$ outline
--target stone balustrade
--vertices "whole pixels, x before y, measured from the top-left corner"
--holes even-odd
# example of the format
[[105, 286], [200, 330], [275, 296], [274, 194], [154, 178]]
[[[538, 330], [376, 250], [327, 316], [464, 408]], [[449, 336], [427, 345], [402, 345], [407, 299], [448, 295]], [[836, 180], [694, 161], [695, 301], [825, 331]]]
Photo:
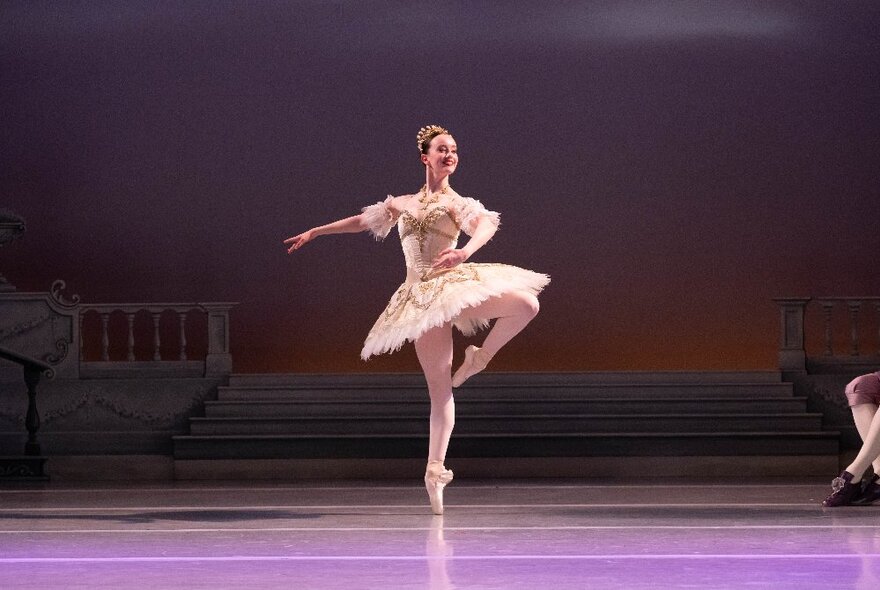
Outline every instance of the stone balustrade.
[[[869, 370], [880, 366], [880, 296], [852, 297], [833, 296], [829, 297], [794, 297], [774, 299], [780, 310], [781, 325], [779, 359], [779, 366], [784, 371], [833, 371], [837, 370], [857, 372], [862, 369]], [[846, 325], [847, 337], [846, 351], [841, 350], [837, 337], [842, 325]], [[808, 327], [820, 327], [816, 334], [821, 334], [821, 339], [812, 337], [813, 332], [808, 332]]]
[[124, 314], [127, 320], [128, 328], [126, 361], [131, 362], [136, 361], [135, 352], [136, 336], [135, 327], [135, 316], [140, 312], [148, 312], [152, 318], [153, 328], [152, 339], [153, 351], [152, 360], [161, 361], [160, 319], [164, 311], [174, 312], [179, 320], [180, 329], [179, 336], [179, 361], [187, 361], [186, 321], [188, 312], [199, 309], [198, 305], [194, 304], [186, 305], [167, 303], [168, 304], [124, 304], [108, 305], [102, 304], [82, 305], [79, 319], [80, 325], [80, 360], [85, 361], [84, 352], [85, 345], [82, 328], [83, 322], [90, 312], [95, 312], [101, 319], [101, 362], [110, 362], [110, 346], [109, 323], [112, 314], [118, 312]]
[[[78, 295], [64, 296], [65, 282], [57, 279], [48, 292], [0, 291], [0, 345], [51, 364], [59, 379], [109, 377], [118, 378], [165, 377], [219, 377], [232, 372], [229, 314], [236, 303], [228, 302], [119, 303], [109, 304], [82, 303]], [[11, 370], [8, 363], [0, 362], [0, 378]]]
[[[195, 303], [178, 303], [148, 303], [80, 304], [78, 318], [80, 374], [85, 377], [130, 375], [134, 372], [141, 371], [154, 375], [161, 373], [170, 376], [213, 376], [231, 373], [231, 358], [229, 344], [229, 311], [236, 304], [227, 302]], [[188, 318], [194, 314], [204, 314], [207, 319], [207, 350], [204, 360], [191, 360], [188, 348]], [[111, 359], [112, 338], [111, 319], [115, 314], [124, 316], [127, 326], [124, 359]], [[174, 315], [176, 348], [173, 358], [162, 358], [163, 345], [161, 324], [163, 315]], [[99, 336], [100, 346], [99, 360], [89, 360], [84, 352], [92, 348], [90, 340], [94, 332], [84, 329], [84, 322], [94, 313], [100, 320]], [[140, 359], [136, 358], [136, 350], [145, 339], [150, 343], [150, 359]], [[149, 332], [139, 329], [136, 319], [140, 314], [149, 314], [151, 326]]]
[[816, 299], [816, 303], [821, 307], [824, 321], [824, 349], [822, 355], [826, 357], [835, 357], [833, 323], [835, 311], [839, 309], [844, 310], [848, 316], [849, 322], [849, 350], [847, 354], [853, 357], [875, 354], [880, 355], [880, 322], [873, 328], [878, 336], [875, 351], [865, 350], [861, 344], [862, 340], [861, 323], [862, 311], [872, 307], [875, 312], [880, 316], [880, 297], [864, 297], [860, 298], [844, 297], [825, 297]]

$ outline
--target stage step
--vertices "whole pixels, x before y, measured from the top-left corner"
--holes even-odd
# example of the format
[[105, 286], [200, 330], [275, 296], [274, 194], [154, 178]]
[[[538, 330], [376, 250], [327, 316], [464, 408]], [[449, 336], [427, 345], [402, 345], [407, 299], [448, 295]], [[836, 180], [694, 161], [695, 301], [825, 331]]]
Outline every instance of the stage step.
[[[474, 415], [457, 418], [455, 429], [456, 434], [489, 434], [503, 432], [512, 434], [570, 432], [603, 433], [625, 432], [634, 430], [647, 433], [702, 432], [804, 431], [821, 429], [822, 414], [751, 414], [729, 415], [700, 414], [586, 415]], [[424, 414], [405, 416], [357, 416], [282, 418], [193, 418], [190, 423], [192, 435], [286, 434], [293, 435], [371, 435], [392, 432], [403, 434], [428, 434], [428, 423]]]
[[[778, 371], [754, 372], [688, 372], [479, 374], [456, 392], [457, 422], [448, 457], [475, 462], [503, 458], [514, 476], [518, 465], [534, 467], [540, 457], [552, 461], [558, 471], [568, 473], [565, 463], [582, 466], [588, 458], [689, 457], [687, 465], [715, 465], [726, 457], [755, 457], [757, 463], [750, 470], [770, 474], [789, 458], [793, 469], [824, 469], [837, 458], [839, 433], [822, 431], [822, 415], [808, 412], [805, 399], [794, 397], [791, 383], [782, 382]], [[300, 477], [303, 464], [309, 472], [332, 478], [335, 469], [352, 461], [416, 461], [426, 454], [429, 406], [423, 378], [420, 374], [312, 375], [235, 375], [218, 392], [218, 400], [205, 402], [205, 416], [190, 419], [190, 435], [173, 437], [176, 472], [182, 477], [196, 473], [199, 478], [221, 477], [253, 460], [255, 465], [275, 465], [264, 477]], [[279, 476], [277, 465], [287, 465], [290, 470]], [[260, 477], [259, 468], [249, 471], [248, 477]]]
[[[456, 434], [450, 446], [449, 457], [543, 457], [622, 456], [788, 455], [837, 455], [837, 432], [808, 432], [722, 432], [700, 433], [580, 433]], [[175, 459], [315, 458], [413, 458], [425, 456], [428, 436], [399, 434], [367, 435], [235, 435], [183, 436], [175, 437]]]
[[[739, 412], [762, 413], [802, 413], [806, 411], [806, 398], [784, 397], [749, 399], [748, 404], [737, 398], [722, 399], [712, 398], [655, 398], [648, 401], [641, 399], [591, 399], [587, 400], [540, 398], [529, 401], [495, 397], [477, 401], [465, 400], [456, 397], [456, 412], [459, 417], [484, 414], [510, 414], [514, 415], [551, 414], [571, 415], [576, 414], [633, 414], [637, 413], [674, 414], [704, 413], [711, 414], [731, 414]], [[363, 416], [427, 415], [430, 405], [423, 395], [419, 400], [402, 401], [382, 399], [354, 401], [321, 400], [307, 401], [217, 401], [205, 403], [205, 416], [210, 417], [270, 417]]]
[[[609, 399], [696, 398], [710, 397], [716, 399], [765, 398], [794, 395], [791, 383], [657, 383], [630, 385], [622, 384], [536, 384], [512, 383], [465, 387], [456, 390], [456, 400], [469, 401], [497, 398], [531, 400], [546, 398], [557, 399]], [[219, 387], [217, 398], [221, 401], [358, 401], [369, 400], [406, 401], [423, 399], [428, 395], [425, 385], [368, 385], [362, 386], [320, 385], [281, 385], [275, 386], [261, 385]]]
[[[622, 372], [576, 372], [482, 373], [470, 378], [461, 390], [493, 385], [560, 385], [619, 384], [628, 385], [657, 383], [661, 384], [738, 383], [764, 383], [777, 384], [781, 382], [781, 373], [777, 371], [626, 371]], [[364, 373], [360, 374], [300, 373], [287, 374], [270, 373], [266, 374], [232, 374], [229, 379], [229, 387], [272, 386], [289, 386], [293, 387], [316, 386], [349, 386], [360, 387], [381, 386], [424, 386], [424, 377], [419, 373]]]

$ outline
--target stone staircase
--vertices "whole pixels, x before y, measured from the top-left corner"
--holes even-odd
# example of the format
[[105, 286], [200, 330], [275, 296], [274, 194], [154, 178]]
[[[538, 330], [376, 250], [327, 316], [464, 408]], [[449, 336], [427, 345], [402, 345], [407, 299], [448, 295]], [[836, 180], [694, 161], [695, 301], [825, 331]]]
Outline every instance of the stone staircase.
[[[599, 373], [535, 373], [479, 374], [456, 392], [457, 423], [447, 458], [448, 466], [466, 477], [723, 476], [827, 475], [838, 470], [838, 433], [822, 431], [822, 415], [806, 412], [806, 399], [794, 397], [791, 383], [782, 382], [779, 372], [607, 372]], [[205, 417], [190, 418], [190, 435], [174, 437], [175, 476], [180, 479], [279, 479], [363, 477], [410, 478], [425, 468], [429, 405], [421, 374], [269, 375], [231, 375], [228, 386], [218, 388], [218, 400], [205, 402]]]

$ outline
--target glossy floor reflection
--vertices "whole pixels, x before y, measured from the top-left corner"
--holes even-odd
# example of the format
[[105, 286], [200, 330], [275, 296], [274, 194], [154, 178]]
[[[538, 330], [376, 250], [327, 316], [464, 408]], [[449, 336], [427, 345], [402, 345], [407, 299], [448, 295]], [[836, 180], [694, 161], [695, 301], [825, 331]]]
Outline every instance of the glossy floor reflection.
[[431, 517], [420, 482], [380, 482], [285, 484], [233, 483], [7, 487], [0, 489], [0, 585], [4, 588], [171, 588], [412, 589], [753, 588], [880, 588], [880, 506], [829, 510], [818, 505], [828, 490], [826, 481], [692, 482], [510, 481], [456, 482], [447, 489], [447, 514]]

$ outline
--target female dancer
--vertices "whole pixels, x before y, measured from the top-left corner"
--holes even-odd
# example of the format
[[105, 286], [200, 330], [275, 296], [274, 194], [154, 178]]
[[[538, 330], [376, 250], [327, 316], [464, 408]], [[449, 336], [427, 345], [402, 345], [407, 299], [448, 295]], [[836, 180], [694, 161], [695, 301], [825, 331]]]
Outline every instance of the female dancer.
[[[836, 478], [832, 482], [832, 493], [823, 502], [824, 507], [836, 507], [854, 504], [868, 504], [880, 499], [880, 438], [880, 378], [880, 371], [857, 377], [846, 386], [845, 392], [855, 423], [863, 444], [853, 462]], [[862, 481], [862, 477], [867, 469], [873, 463], [874, 474], [870, 480]]]
[[[417, 138], [421, 161], [425, 168], [425, 184], [419, 192], [386, 199], [363, 209], [361, 214], [320, 226], [284, 240], [290, 254], [319, 235], [369, 231], [378, 239], [384, 239], [396, 223], [406, 262], [406, 280], [397, 290], [367, 336], [361, 355], [365, 361], [372, 355], [396, 351], [407, 341], [412, 341], [425, 377], [431, 402], [428, 457], [424, 480], [433, 512], [443, 514], [443, 489], [454, 476], [444, 465], [448, 444], [454, 426], [455, 412], [452, 389], [484, 369], [496, 353], [534, 318], [539, 309], [537, 295], [549, 282], [549, 276], [509, 265], [465, 262], [492, 237], [499, 226], [499, 214], [488, 210], [477, 200], [460, 196], [449, 184], [449, 176], [455, 172], [459, 160], [456, 143], [448, 131], [436, 124], [420, 129]], [[480, 347], [467, 346], [463, 363], [452, 376], [452, 325], [468, 336], [487, 326], [493, 318], [494, 324]], [[458, 248], [456, 243], [461, 230], [471, 236], [465, 246]]]

